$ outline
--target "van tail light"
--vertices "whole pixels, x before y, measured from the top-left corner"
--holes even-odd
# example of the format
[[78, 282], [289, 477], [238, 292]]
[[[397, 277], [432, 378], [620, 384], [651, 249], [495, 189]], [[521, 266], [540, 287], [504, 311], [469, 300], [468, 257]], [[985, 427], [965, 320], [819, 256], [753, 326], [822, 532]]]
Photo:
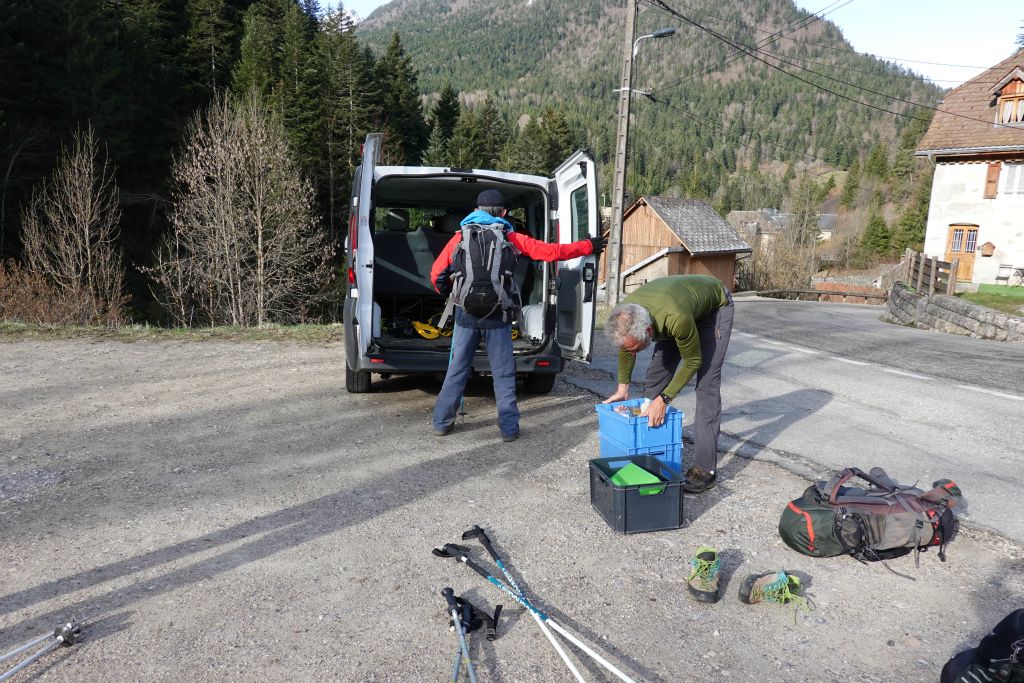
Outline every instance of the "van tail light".
[[373, 363], [384, 363], [386, 359], [382, 358], [370, 358], [370, 362]]
[[349, 284], [354, 285], [356, 284], [355, 272], [353, 268], [349, 266], [348, 271], [348, 280]]
[[538, 362], [537, 360], [536, 366], [541, 367], [546, 367], [551, 365], [550, 361], [543, 360], [539, 360]]

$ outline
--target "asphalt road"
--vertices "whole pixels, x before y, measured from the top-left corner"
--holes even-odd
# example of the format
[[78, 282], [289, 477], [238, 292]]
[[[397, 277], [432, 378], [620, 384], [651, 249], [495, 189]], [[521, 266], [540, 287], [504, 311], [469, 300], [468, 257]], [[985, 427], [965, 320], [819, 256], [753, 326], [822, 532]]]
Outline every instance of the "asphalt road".
[[[968, 501], [966, 520], [1024, 542], [1024, 518], [1017, 503], [1024, 480], [1021, 466], [1024, 450], [1024, 346], [942, 334], [881, 322], [880, 307], [738, 298], [734, 331], [723, 375], [722, 448], [746, 457], [773, 461], [803, 475], [822, 478], [843, 467], [883, 467], [900, 482], [927, 485], [940, 478], [952, 478], [960, 484]], [[601, 396], [614, 388], [615, 356], [608, 342], [599, 334], [594, 363], [586, 369], [575, 363], [566, 380]], [[688, 414], [683, 431], [689, 434], [694, 402], [692, 383], [674, 404]], [[633, 381], [642, 381], [646, 357], [639, 358]]]

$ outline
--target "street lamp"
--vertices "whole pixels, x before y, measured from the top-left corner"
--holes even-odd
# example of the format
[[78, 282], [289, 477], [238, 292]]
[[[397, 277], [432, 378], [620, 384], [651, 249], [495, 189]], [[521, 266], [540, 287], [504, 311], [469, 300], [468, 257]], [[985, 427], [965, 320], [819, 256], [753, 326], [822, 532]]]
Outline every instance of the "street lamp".
[[640, 41], [651, 38], [657, 39], [670, 36], [676, 33], [676, 28], [664, 28], [639, 37], [634, 40], [635, 20], [638, 8], [638, 0], [633, 0], [627, 16], [626, 37], [621, 86], [615, 90], [620, 93], [613, 188], [612, 221], [607, 256], [607, 272], [605, 292], [606, 303], [611, 306], [617, 306], [620, 300], [621, 280], [622, 228], [627, 149], [631, 97], [634, 91], [653, 100], [651, 91], [634, 90], [631, 86], [633, 63]]
[[633, 58], [635, 59], [637, 53], [638, 45], [641, 41], [650, 38], [661, 38], [670, 36], [676, 33], [676, 28], [664, 28], [656, 31], [655, 32], [638, 37], [633, 43], [632, 54]]

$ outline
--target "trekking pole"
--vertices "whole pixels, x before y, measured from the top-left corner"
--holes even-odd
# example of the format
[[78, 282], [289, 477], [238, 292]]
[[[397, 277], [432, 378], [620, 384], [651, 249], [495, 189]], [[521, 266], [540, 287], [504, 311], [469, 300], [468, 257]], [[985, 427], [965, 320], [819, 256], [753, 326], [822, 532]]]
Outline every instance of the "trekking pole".
[[[547, 625], [555, 630], [611, 673], [626, 683], [635, 683], [632, 678], [621, 671], [555, 621], [548, 615], [541, 613], [541, 617]], [[462, 534], [462, 540], [468, 540], [474, 537], [481, 543], [505, 576], [509, 583], [519, 595], [525, 597], [523, 592], [516, 582], [493, 546], [485, 531], [479, 525], [475, 525]]]
[[507, 594], [530, 613], [556, 651], [579, 683], [586, 683], [578, 669], [555, 639], [550, 630], [545, 623], [547, 616], [531, 604], [524, 596], [510, 588], [466, 555], [469, 549], [455, 544], [445, 544], [442, 549], [434, 549], [433, 553], [440, 557], [453, 557], [467, 566], [495, 586]]
[[68, 622], [63, 626], [56, 628], [52, 633], [42, 636], [19, 647], [12, 651], [0, 656], [0, 662], [10, 659], [17, 655], [43, 643], [48, 640], [53, 639], [49, 643], [9, 670], [0, 675], [0, 681], [6, 681], [56, 647], [62, 645], [69, 647], [77, 641], [80, 635], [80, 628], [73, 622]]
[[455, 599], [453, 588], [447, 587], [441, 591], [441, 595], [445, 598], [452, 619], [452, 623], [458, 635], [460, 649], [456, 656], [455, 667], [453, 673], [453, 681], [457, 681], [459, 668], [464, 655], [471, 683], [477, 683], [475, 672], [470, 656], [469, 650], [467, 646], [464, 627], [458, 604]]

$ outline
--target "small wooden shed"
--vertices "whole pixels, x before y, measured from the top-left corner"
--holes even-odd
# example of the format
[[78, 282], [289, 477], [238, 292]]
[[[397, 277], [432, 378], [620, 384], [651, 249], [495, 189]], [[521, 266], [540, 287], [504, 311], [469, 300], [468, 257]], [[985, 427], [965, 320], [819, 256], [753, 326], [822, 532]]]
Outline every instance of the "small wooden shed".
[[685, 274], [703, 274], [715, 276], [731, 289], [735, 286], [736, 261], [738, 255], [752, 252], [750, 246], [709, 204], [700, 200], [659, 197], [642, 197], [625, 210], [623, 222], [622, 265], [623, 290], [627, 293], [649, 281], [662, 276]]

